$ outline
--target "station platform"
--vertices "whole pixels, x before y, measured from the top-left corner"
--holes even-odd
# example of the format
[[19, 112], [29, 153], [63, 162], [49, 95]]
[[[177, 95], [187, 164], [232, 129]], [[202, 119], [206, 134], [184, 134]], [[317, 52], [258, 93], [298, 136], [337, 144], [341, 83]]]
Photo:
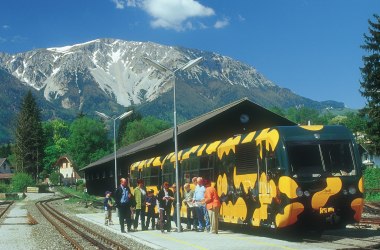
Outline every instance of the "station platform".
[[[130, 238], [153, 249], [194, 250], [194, 249], [205, 250], [237, 249], [241, 250], [250, 249], [285, 249], [289, 250], [294, 249], [317, 249], [307, 245], [294, 242], [290, 242], [276, 239], [248, 234], [238, 233], [227, 230], [219, 230], [219, 234], [213, 234], [205, 232], [186, 231], [180, 232], [175, 231], [162, 233], [160, 230], [151, 230], [141, 231], [140, 224], [136, 232], [122, 233], [121, 234], [117, 214], [113, 212], [113, 219], [114, 225], [108, 226], [104, 225], [104, 213], [93, 213], [91, 214], [77, 214], [78, 217], [112, 231], [118, 235]], [[175, 229], [175, 225], [172, 221], [172, 228]], [[182, 228], [186, 228], [186, 224], [182, 224]]]

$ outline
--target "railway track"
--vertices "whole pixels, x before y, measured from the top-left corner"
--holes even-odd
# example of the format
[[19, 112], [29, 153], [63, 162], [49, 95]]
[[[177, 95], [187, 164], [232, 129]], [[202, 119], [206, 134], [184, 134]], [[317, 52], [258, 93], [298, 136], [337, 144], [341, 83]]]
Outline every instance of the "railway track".
[[371, 226], [376, 228], [374, 229], [380, 229], [380, 203], [366, 203], [364, 206], [364, 211], [363, 216], [361, 220], [358, 224], [359, 228], [361, 226]]
[[13, 201], [9, 202], [1, 202], [0, 205], [0, 218], [4, 217], [3, 216], [9, 208], [13, 203]]
[[49, 205], [49, 202], [63, 198], [56, 198], [43, 201], [36, 202], [37, 207], [41, 213], [59, 232], [64, 238], [70, 242], [74, 249], [115, 249], [126, 250], [129, 249], [119, 243], [109, 239], [88, 227], [68, 217]]

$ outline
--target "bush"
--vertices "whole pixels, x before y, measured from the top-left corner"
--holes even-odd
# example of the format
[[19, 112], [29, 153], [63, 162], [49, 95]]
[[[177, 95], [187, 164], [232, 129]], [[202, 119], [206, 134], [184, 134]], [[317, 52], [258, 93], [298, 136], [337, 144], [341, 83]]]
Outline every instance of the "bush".
[[0, 193], [5, 193], [9, 192], [10, 188], [10, 186], [4, 183], [0, 183]]
[[371, 189], [380, 189], [380, 168], [366, 168], [363, 174], [364, 180], [365, 195], [366, 200], [371, 201], [380, 201], [380, 194], [377, 192], [370, 192]]
[[60, 173], [54, 172], [52, 173], [51, 173], [49, 178], [50, 182], [54, 185], [58, 185], [59, 183], [60, 177]]
[[18, 192], [24, 192], [26, 191], [26, 187], [35, 185], [35, 182], [31, 176], [25, 173], [16, 173], [12, 178], [11, 180], [11, 184], [13, 191]]

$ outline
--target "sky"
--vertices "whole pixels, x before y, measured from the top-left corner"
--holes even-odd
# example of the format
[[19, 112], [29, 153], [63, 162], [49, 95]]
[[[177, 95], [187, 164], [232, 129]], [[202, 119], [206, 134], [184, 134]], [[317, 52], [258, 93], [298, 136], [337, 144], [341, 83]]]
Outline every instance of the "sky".
[[363, 65], [362, 57], [367, 53], [359, 47], [364, 44], [364, 34], [368, 34], [368, 20], [374, 21], [373, 14], [380, 14], [380, 2], [375, 0], [196, 0], [34, 0], [0, 0], [0, 52], [13, 54], [40, 48], [59, 47], [82, 43], [100, 38], [112, 38], [130, 41], [153, 42], [170, 46], [178, 46], [217, 53], [253, 66], [269, 80], [281, 87], [290, 89], [297, 94], [318, 101], [332, 100], [344, 102], [347, 107], [357, 109], [364, 107], [366, 101], [359, 92], [361, 77], [360, 69]]

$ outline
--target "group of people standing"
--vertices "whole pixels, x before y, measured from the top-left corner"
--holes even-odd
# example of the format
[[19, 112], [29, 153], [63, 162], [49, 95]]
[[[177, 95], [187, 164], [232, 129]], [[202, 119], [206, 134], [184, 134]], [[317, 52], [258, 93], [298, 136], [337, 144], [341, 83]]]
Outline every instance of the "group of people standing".
[[191, 229], [191, 216], [192, 218], [193, 226], [192, 230], [199, 232], [203, 232], [205, 230], [211, 233], [218, 233], [218, 220], [220, 209], [221, 204], [216, 189], [212, 186], [210, 181], [206, 180], [201, 177], [194, 177], [192, 181], [196, 189], [191, 190], [189, 182], [184, 185], [184, 199], [187, 206], [187, 229]]
[[[141, 230], [147, 230], [151, 222], [151, 229], [155, 229], [156, 224], [155, 219], [155, 208], [158, 203], [159, 218], [158, 225], [162, 232], [171, 230], [171, 214], [172, 208], [174, 208], [173, 219], [177, 227], [182, 230], [181, 226], [177, 224], [176, 193], [176, 187], [174, 183], [170, 189], [169, 182], [164, 182], [162, 188], [155, 197], [153, 189], [146, 191], [143, 180], [137, 180], [137, 186], [132, 193], [127, 184], [127, 179], [121, 177], [120, 186], [116, 189], [114, 197], [116, 205], [118, 209], [120, 227], [122, 233], [136, 231], [140, 218]], [[183, 195], [180, 199], [180, 207], [183, 202], [187, 209], [187, 229], [199, 232], [205, 231], [218, 234], [218, 219], [221, 204], [216, 189], [212, 186], [210, 181], [205, 180], [201, 177], [194, 177], [192, 181], [196, 189], [192, 190], [189, 183], [185, 183]], [[110, 201], [111, 192], [107, 192], [104, 200], [105, 214], [105, 225], [112, 224], [112, 205]], [[127, 232], [125, 229], [125, 222], [127, 225]]]

